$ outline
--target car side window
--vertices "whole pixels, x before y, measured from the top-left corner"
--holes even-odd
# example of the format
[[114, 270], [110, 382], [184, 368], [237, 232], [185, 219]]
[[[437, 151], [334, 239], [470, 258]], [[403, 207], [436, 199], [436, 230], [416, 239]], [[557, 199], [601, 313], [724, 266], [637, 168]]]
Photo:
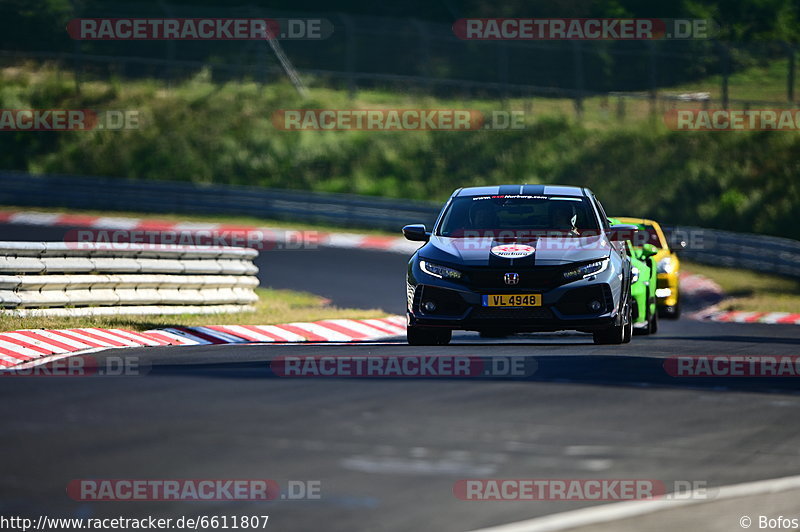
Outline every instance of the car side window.
[[601, 219], [602, 229], [606, 232], [610, 231], [610, 225], [608, 221], [608, 217], [605, 212], [602, 206], [595, 196], [592, 196], [592, 199], [595, 205], [599, 215]]

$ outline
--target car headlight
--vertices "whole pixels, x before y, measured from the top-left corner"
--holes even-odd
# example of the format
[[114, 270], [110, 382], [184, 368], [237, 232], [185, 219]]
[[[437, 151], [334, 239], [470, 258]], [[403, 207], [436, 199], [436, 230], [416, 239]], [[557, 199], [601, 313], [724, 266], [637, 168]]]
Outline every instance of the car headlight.
[[563, 275], [564, 279], [571, 281], [588, 277], [588, 276], [600, 273], [608, 267], [609, 259], [607, 258], [601, 260], [580, 266], [576, 268], [566, 271]]
[[671, 257], [667, 257], [660, 260], [657, 265], [657, 273], [664, 274], [670, 274], [674, 272], [675, 265], [673, 260]]
[[462, 273], [455, 269], [432, 263], [423, 260], [419, 262], [421, 270], [432, 276], [442, 279], [459, 279], [462, 277]]
[[634, 283], [638, 282], [640, 273], [638, 269], [638, 268], [633, 267], [635, 268], [632, 268], [632, 283]]

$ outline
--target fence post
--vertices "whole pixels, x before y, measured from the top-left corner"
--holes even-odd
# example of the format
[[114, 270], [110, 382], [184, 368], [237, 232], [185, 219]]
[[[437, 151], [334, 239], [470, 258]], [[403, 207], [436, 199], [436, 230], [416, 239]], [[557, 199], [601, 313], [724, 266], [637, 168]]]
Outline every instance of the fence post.
[[526, 118], [533, 114], [533, 95], [529, 92], [528, 92], [523, 104], [524, 111]]
[[[83, 66], [81, 45], [82, 41], [76, 38], [73, 42], [74, 55], [73, 64], [74, 73], [75, 89], [77, 95], [81, 95], [81, 71]], [[74, 18], [78, 18], [82, 16], [82, 6], [80, 3], [73, 1], [69, 1], [73, 11]], [[59, 60], [59, 68], [64, 67]]]
[[788, 61], [787, 92], [787, 98], [790, 105], [793, 105], [795, 101], [795, 88], [796, 66], [796, 51], [793, 45], [787, 43], [788, 53]]
[[509, 97], [508, 84], [509, 72], [508, 49], [507, 44], [502, 41], [497, 41], [498, 63], [498, 77], [502, 87], [501, 94], [502, 99], [505, 100]]
[[[263, 65], [263, 69], [260, 74], [255, 76], [253, 81], [257, 82], [260, 81], [260, 91], [263, 93], [265, 86], [268, 82], [268, 69], [270, 65], [269, 57], [267, 53], [268, 42], [266, 40], [257, 42], [258, 46], [256, 48], [257, 64]], [[276, 35], [272, 37], [276, 39], [280, 37]], [[249, 45], [252, 41], [247, 44]]]
[[[267, 53], [269, 34], [265, 31], [264, 41], [246, 41], [246, 43], [242, 48], [241, 57], [245, 55], [254, 44], [256, 51], [256, 64], [263, 65], [263, 69], [259, 73], [255, 75], [253, 81], [260, 84], [259, 91], [263, 95], [265, 87], [269, 80], [269, 56]], [[266, 18], [261, 10], [253, 6], [249, 6], [251, 14], [254, 18]], [[273, 38], [278, 39], [281, 35], [274, 35]]]
[[354, 25], [352, 19], [349, 15], [341, 12], [337, 14], [343, 24], [346, 33], [345, 56], [345, 68], [347, 76], [348, 91], [348, 95], [351, 100], [355, 99], [356, 95], [356, 83], [355, 79], [356, 57], [356, 44], [354, 32]]
[[423, 21], [416, 19], [410, 19], [410, 22], [418, 32], [419, 36], [418, 42], [419, 44], [419, 63], [418, 61], [419, 74], [425, 78], [425, 85], [429, 91], [432, 85], [430, 62], [430, 33], [425, 26]]
[[81, 95], [81, 72], [83, 64], [82, 57], [81, 45], [81, 41], [75, 39], [74, 43], [75, 55], [74, 66], [74, 70], [75, 88], [76, 94]]
[[[168, 91], [172, 89], [172, 80], [176, 77], [174, 65], [175, 57], [175, 44], [174, 39], [167, 39], [165, 42], [166, 46], [165, 53], [165, 58], [167, 62], [164, 69]], [[172, 17], [172, 8], [162, 0], [158, 0], [158, 4], [165, 17]]]
[[583, 58], [581, 41], [576, 40], [573, 41], [574, 75], [576, 92], [575, 93], [575, 104], [576, 112], [579, 118], [583, 115], [584, 78]]
[[719, 41], [716, 43], [719, 48], [721, 55], [722, 77], [722, 84], [721, 88], [722, 96], [722, 105], [724, 109], [729, 109], [729, 88], [730, 66], [730, 55], [728, 47]]
[[649, 40], [647, 43], [649, 54], [649, 88], [650, 110], [651, 115], [657, 115], [657, 103], [658, 99], [657, 70], [658, 52], [655, 41]]

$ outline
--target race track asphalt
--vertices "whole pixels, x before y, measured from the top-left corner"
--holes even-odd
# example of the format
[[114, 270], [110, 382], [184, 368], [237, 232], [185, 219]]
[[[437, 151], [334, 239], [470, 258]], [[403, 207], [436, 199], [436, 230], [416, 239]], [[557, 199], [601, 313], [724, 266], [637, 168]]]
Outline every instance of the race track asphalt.
[[[5, 411], [0, 424], [3, 456], [0, 514], [61, 517], [270, 515], [268, 530], [458, 531], [584, 507], [598, 502], [466, 502], [453, 496], [454, 482], [470, 478], [609, 478], [701, 482], [714, 486], [795, 474], [800, 470], [800, 398], [796, 379], [675, 379], [666, 373], [663, 362], [671, 355], [798, 355], [800, 327], [714, 323], [686, 320], [663, 322], [657, 337], [637, 337], [627, 346], [594, 346], [587, 334], [525, 335], [490, 343], [468, 333], [457, 335], [451, 347], [413, 348], [400, 341], [358, 345], [237, 345], [127, 349], [96, 354], [97, 359], [125, 356], [141, 363], [142, 376], [69, 378], [35, 377], [5, 378], [0, 384]], [[258, 261], [262, 285], [306, 290], [328, 297], [337, 305], [402, 312], [404, 256], [389, 253], [322, 248], [318, 250], [263, 252]], [[275, 377], [268, 364], [278, 356], [303, 355], [471, 355], [483, 357], [523, 357], [536, 372], [523, 378], [435, 379], [327, 379]], [[317, 480], [322, 483], [320, 500], [251, 502], [80, 502], [67, 497], [66, 488], [71, 479], [274, 479], [284, 488], [288, 480]], [[0, 224], [0, 240], [56, 240], [66, 229]], [[731, 515], [731, 529], [737, 528], [739, 515]]]

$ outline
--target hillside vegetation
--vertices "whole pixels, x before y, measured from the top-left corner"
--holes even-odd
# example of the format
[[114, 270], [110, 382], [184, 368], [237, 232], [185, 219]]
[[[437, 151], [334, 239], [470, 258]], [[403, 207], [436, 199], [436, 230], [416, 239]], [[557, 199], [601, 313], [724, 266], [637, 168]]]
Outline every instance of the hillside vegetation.
[[[793, 132], [738, 132], [692, 133], [669, 131], [661, 122], [631, 113], [623, 123], [605, 115], [598, 101], [588, 101], [585, 118], [579, 122], [565, 101], [537, 99], [529, 109], [525, 129], [509, 131], [435, 132], [316, 131], [288, 132], [275, 129], [270, 115], [278, 109], [386, 107], [504, 109], [526, 109], [525, 101], [452, 101], [377, 91], [360, 93], [355, 101], [348, 100], [346, 92], [313, 88], [309, 99], [301, 100], [290, 85], [245, 83], [214, 84], [206, 73], [169, 88], [155, 81], [84, 81], [78, 95], [71, 74], [46, 65], [23, 65], [0, 70], [0, 108], [81, 108], [139, 110], [141, 125], [138, 130], [46, 133], [17, 132], [0, 134], [0, 168], [35, 172], [240, 184], [442, 201], [455, 187], [493, 183], [560, 183], [590, 186], [614, 214], [651, 216], [670, 224], [690, 224], [800, 238], [796, 216], [800, 198], [800, 134]], [[770, 70], [748, 76], [764, 88]]]

